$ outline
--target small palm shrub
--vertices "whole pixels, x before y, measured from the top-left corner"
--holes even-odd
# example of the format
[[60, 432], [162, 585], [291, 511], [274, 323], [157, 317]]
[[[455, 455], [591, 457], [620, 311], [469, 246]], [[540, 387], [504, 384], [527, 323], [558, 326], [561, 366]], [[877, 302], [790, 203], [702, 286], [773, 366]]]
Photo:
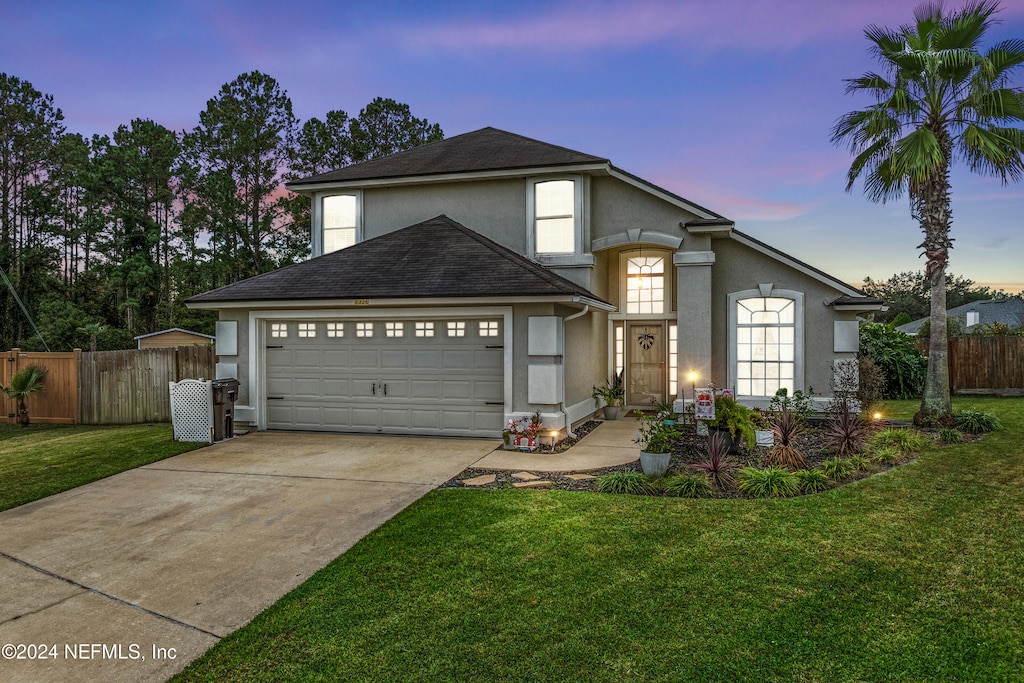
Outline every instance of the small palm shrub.
[[645, 475], [639, 472], [629, 471], [619, 471], [598, 477], [598, 492], [607, 493], [641, 495], [648, 495], [656, 493], [656, 488]]
[[901, 459], [902, 455], [899, 450], [890, 446], [880, 446], [874, 450], [871, 457], [873, 461], [883, 464], [889, 464], [897, 461]]
[[769, 467], [762, 469], [751, 467], [745, 467], [739, 470], [737, 481], [737, 487], [741, 492], [756, 497], [770, 497], [795, 495], [800, 492], [799, 479], [790, 471], [777, 467]]
[[799, 488], [802, 493], [814, 493], [826, 490], [830, 484], [829, 477], [820, 470], [812, 469], [810, 470], [800, 470], [793, 473], [797, 479]]
[[868, 430], [867, 426], [857, 413], [852, 412], [849, 408], [847, 399], [843, 398], [840, 404], [838, 414], [831, 420], [827, 432], [828, 444], [840, 455], [848, 455], [860, 452], [864, 447], [868, 437]]
[[802, 451], [795, 445], [795, 438], [803, 432], [802, 420], [798, 414], [789, 410], [788, 406], [783, 404], [780, 410], [775, 413], [773, 422], [774, 444], [764, 461], [769, 465], [781, 467], [791, 470], [796, 470], [808, 467]]
[[890, 428], [881, 431], [876, 434], [872, 441], [873, 446], [878, 447], [891, 447], [903, 454], [920, 451], [928, 442], [926, 437], [916, 430], [910, 429], [902, 429]]
[[853, 467], [850, 463], [848, 459], [836, 458], [834, 459], [826, 460], [819, 464], [819, 469], [831, 479], [837, 481], [841, 480], [853, 471]]
[[706, 457], [694, 464], [693, 468], [699, 473], [706, 475], [718, 488], [723, 490], [732, 486], [735, 478], [733, 474], [738, 464], [728, 455], [728, 445], [724, 437], [715, 431], [709, 435]]
[[954, 428], [945, 428], [940, 430], [939, 435], [939, 439], [942, 443], [949, 444], [956, 444], [963, 443], [963, 436], [961, 432]]
[[711, 482], [706, 474], [693, 472], [669, 477], [663, 480], [662, 487], [666, 495], [670, 496], [691, 498], [708, 497], [713, 494], [713, 488]]
[[967, 409], [954, 414], [954, 422], [956, 429], [963, 432], [975, 434], [989, 432], [1001, 429], [1002, 426], [1000, 421], [996, 415], [990, 412], [973, 409]]

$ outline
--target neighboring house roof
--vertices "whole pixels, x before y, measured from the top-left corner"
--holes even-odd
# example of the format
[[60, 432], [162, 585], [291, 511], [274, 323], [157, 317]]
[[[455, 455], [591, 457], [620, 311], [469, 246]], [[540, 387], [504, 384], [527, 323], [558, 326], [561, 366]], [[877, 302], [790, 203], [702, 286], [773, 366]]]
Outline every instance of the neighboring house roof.
[[[1013, 327], [1024, 326], [1024, 300], [1016, 298], [1005, 298], [1001, 299], [979, 300], [948, 309], [946, 316], [960, 318], [965, 324], [965, 328], [972, 329], [980, 325], [999, 323]], [[921, 325], [930, 318], [922, 318], [897, 327], [897, 329], [908, 334], [916, 335]], [[968, 312], [975, 312], [979, 314], [977, 323], [967, 328], [966, 319]]]
[[472, 297], [560, 297], [579, 300], [611, 309], [615, 308], [579, 285], [521, 256], [445, 216], [441, 216], [361, 242], [350, 247], [188, 298], [187, 303], [240, 302], [358, 299], [408, 299]]
[[155, 332], [136, 336], [135, 335], [134, 340], [138, 340], [159, 335], [176, 332], [179, 333], [183, 333], [212, 340], [216, 340], [214, 336], [180, 328], [170, 328]]
[[440, 176], [485, 174], [561, 168], [578, 170], [582, 167], [604, 172], [682, 207], [704, 219], [731, 225], [728, 219], [667, 190], [612, 165], [607, 158], [591, 155], [491, 127], [481, 129], [327, 172], [287, 183], [289, 189], [299, 192], [340, 184], [371, 184], [396, 180], [427, 180]]

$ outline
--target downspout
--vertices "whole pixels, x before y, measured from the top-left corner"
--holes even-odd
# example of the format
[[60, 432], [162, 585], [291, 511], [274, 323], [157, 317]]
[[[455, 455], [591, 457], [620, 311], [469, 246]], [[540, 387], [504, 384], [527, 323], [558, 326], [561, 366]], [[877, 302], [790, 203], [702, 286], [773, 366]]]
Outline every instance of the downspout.
[[[560, 410], [564, 417], [567, 435], [570, 438], [576, 439], [576, 435], [572, 432], [571, 425], [571, 420], [566, 409], [565, 398], [565, 355], [563, 350], [561, 370], [562, 399], [560, 403]], [[584, 316], [589, 313], [590, 307], [589, 303], [584, 305], [583, 309], [562, 319], [563, 327], [563, 345], [565, 337], [565, 323]]]

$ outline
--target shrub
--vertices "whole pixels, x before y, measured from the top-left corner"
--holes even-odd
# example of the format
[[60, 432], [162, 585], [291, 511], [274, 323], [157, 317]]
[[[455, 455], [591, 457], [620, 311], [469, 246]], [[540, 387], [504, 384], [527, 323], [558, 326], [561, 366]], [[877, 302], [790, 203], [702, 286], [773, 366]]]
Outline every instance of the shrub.
[[731, 486], [734, 480], [734, 474], [737, 464], [728, 456], [728, 446], [724, 437], [720, 434], [713, 432], [709, 435], [706, 457], [692, 466], [696, 471], [705, 475], [717, 486], [721, 489], [725, 489]]
[[902, 455], [899, 450], [890, 446], [880, 446], [873, 451], [871, 458], [876, 462], [884, 464], [889, 464], [897, 461], [901, 459]]
[[880, 323], [866, 323], [860, 326], [860, 345], [862, 352], [871, 358], [884, 374], [886, 379], [884, 393], [884, 398], [895, 399], [920, 398], [927, 369], [927, 360], [915, 347], [913, 338], [897, 330], [891, 325]]
[[640, 472], [628, 471], [619, 471], [598, 477], [598, 492], [607, 493], [642, 495], [648, 495], [656, 493], [656, 489], [647, 477]]
[[800, 492], [799, 480], [793, 473], [779, 467], [769, 467], [762, 469], [751, 467], [745, 467], [739, 470], [738, 483], [738, 489], [744, 493], [756, 497], [791, 496]]
[[800, 491], [804, 493], [815, 493], [828, 489], [830, 482], [829, 478], [822, 470], [801, 470], [794, 472], [794, 476], [797, 478]]
[[961, 432], [954, 428], [945, 428], [940, 430], [939, 435], [939, 440], [946, 444], [958, 444], [963, 442], [963, 436]]
[[707, 475], [700, 473], [686, 473], [666, 478], [662, 483], [662, 488], [667, 496], [695, 498], [712, 496], [713, 491], [712, 485]]
[[831, 419], [827, 432], [828, 445], [836, 450], [839, 455], [847, 455], [860, 452], [864, 448], [868, 435], [867, 426], [859, 415], [850, 410], [847, 400], [843, 398], [840, 405], [838, 414]]
[[856, 454], [847, 458], [847, 462], [853, 471], [864, 471], [869, 469], [871, 464], [870, 460], [861, 454]]
[[819, 464], [819, 469], [831, 479], [837, 481], [842, 479], [852, 472], [854, 468], [847, 459], [836, 458], [834, 459], [826, 460]]
[[883, 371], [879, 366], [870, 356], [863, 354], [858, 357], [858, 385], [857, 398], [860, 403], [861, 412], [870, 413], [883, 400], [885, 389], [886, 377]]
[[900, 429], [891, 428], [880, 431], [876, 434], [872, 440], [873, 447], [890, 447], [898, 451], [903, 454], [919, 451], [927, 444], [927, 439], [920, 432], [910, 429]]
[[990, 412], [977, 410], [973, 408], [954, 413], [954, 423], [956, 428], [963, 432], [975, 434], [988, 432], [1000, 429], [1002, 426], [1000, 421], [996, 415]]
[[772, 398], [769, 404], [768, 410], [773, 413], [780, 413], [784, 408], [795, 414], [800, 421], [804, 422], [812, 416], [815, 411], [812, 401], [813, 397], [809, 394], [805, 394], [802, 390], [795, 390], [791, 398], [788, 394], [788, 389], [781, 387]]
[[765, 459], [767, 464], [793, 470], [805, 468], [808, 464], [802, 452], [795, 444], [795, 438], [804, 431], [798, 414], [789, 410], [788, 406], [782, 405], [781, 410], [775, 413], [773, 421], [774, 444]]

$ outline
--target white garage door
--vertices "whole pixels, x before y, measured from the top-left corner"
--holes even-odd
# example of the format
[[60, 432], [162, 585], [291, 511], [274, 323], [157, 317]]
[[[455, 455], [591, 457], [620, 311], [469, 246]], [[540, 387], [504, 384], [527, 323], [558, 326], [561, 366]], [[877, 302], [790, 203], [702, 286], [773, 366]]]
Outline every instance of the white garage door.
[[271, 321], [266, 323], [266, 404], [267, 428], [273, 429], [496, 437], [502, 432], [504, 360], [502, 319], [498, 318], [465, 319], [447, 318], [428, 320], [420, 319], [320, 321]]

